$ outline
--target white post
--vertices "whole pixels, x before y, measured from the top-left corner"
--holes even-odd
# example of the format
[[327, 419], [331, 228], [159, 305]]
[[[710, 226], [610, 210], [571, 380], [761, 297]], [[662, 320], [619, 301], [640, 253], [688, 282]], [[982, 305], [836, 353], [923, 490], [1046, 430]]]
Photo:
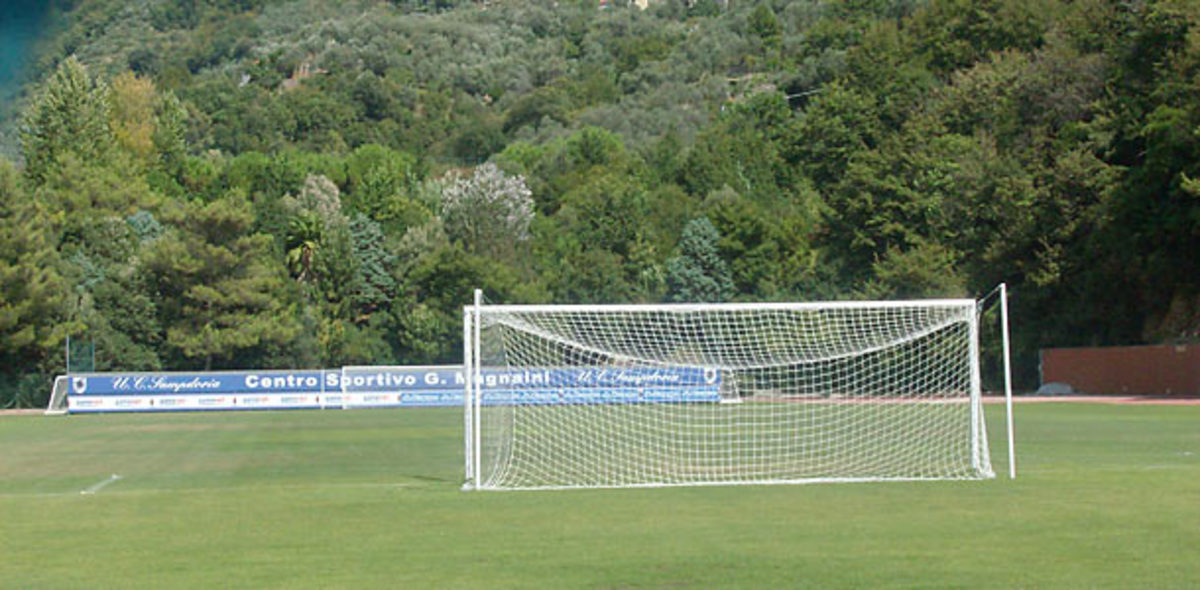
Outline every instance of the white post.
[[461, 373], [464, 383], [464, 451], [465, 469], [464, 488], [469, 489], [475, 485], [473, 468], [474, 464], [473, 440], [474, 436], [473, 428], [472, 377], [471, 379], [473, 365], [472, 354], [473, 349], [472, 336], [472, 312], [468, 309], [464, 309], [463, 316], [463, 352], [464, 357]]
[[982, 463], [982, 452], [981, 437], [983, 430], [980, 423], [982, 414], [982, 402], [981, 395], [982, 391], [979, 362], [979, 316], [972, 310], [969, 323], [970, 387], [970, 408], [971, 420], [970, 424], [972, 467], [978, 472]]
[[1003, 282], [1000, 286], [1000, 305], [1002, 329], [1002, 341], [1005, 387], [1008, 448], [1009, 467], [1010, 479], [1015, 479], [1016, 475], [1015, 445], [1012, 394], [1009, 331], [1007, 297], [1007, 285]]
[[469, 378], [474, 381], [473, 388], [474, 393], [473, 424], [473, 464], [474, 486], [477, 490], [480, 486], [481, 480], [480, 462], [481, 458], [481, 407], [482, 389], [481, 366], [481, 319], [482, 289], [476, 289], [474, 293], [473, 328], [472, 374]]

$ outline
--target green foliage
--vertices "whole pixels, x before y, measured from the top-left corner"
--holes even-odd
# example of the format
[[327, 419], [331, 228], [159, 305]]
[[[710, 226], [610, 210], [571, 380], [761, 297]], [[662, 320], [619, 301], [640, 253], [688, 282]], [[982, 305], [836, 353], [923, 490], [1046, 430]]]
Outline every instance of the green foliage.
[[688, 223], [679, 242], [680, 255], [668, 261], [666, 278], [669, 300], [684, 302], [719, 302], [727, 300], [735, 293], [734, 285], [725, 261], [720, 257], [717, 248], [721, 236], [708, 218], [698, 218]]
[[[17, 173], [8, 162], [0, 160], [0, 362], [6, 380], [26, 372], [40, 370], [72, 326], [66, 319], [68, 289], [59, 270], [59, 262], [47, 215], [36, 202], [30, 200]], [[0, 406], [7, 406], [10, 400], [0, 393]]]
[[245, 197], [235, 192], [206, 204], [175, 203], [164, 212], [164, 218], [171, 226], [171, 230], [152, 243], [145, 254], [145, 264], [155, 290], [161, 297], [160, 316], [166, 332], [165, 347], [184, 364], [206, 369], [256, 365], [254, 356], [269, 348], [289, 348], [299, 329], [299, 324], [290, 311], [284, 287], [285, 271], [271, 254], [271, 236], [252, 232], [253, 210]]
[[291, 219], [285, 238], [286, 256], [286, 263], [289, 271], [299, 282], [315, 281], [317, 277], [314, 272], [314, 261], [321, 247], [323, 228], [322, 220], [315, 213], [306, 211], [299, 214]]
[[786, 300], [800, 294], [808, 296], [814, 289], [815, 271], [818, 261], [818, 252], [810, 243], [812, 231], [821, 215], [815, 211], [806, 211], [799, 207], [778, 207], [769, 213], [753, 201], [741, 198], [727, 187], [707, 198], [707, 217], [719, 234], [718, 249], [721, 259], [728, 262], [730, 277], [739, 298], [752, 301]]
[[830, 186], [841, 180], [854, 157], [878, 145], [883, 134], [873, 101], [858, 90], [835, 82], [824, 87], [799, 118], [787, 159], [799, 165], [809, 178], [819, 186]]
[[44, 182], [58, 165], [61, 158], [70, 155], [85, 161], [101, 161], [107, 157], [115, 141], [109, 125], [109, 98], [107, 85], [95, 79], [73, 55], [60, 64], [26, 114], [21, 140], [26, 163], [25, 172], [35, 182]]
[[1191, 1], [874, 0], [850, 2], [662, 2], [642, 12], [623, 3], [496, 3], [208, 1], [129, 3], [91, 0], [60, 4], [59, 21], [33, 71], [44, 80], [26, 90], [20, 138], [23, 161], [0, 168], [4, 216], [0, 224], [0, 353], [15, 373], [50, 374], [64, 335], [96, 342], [98, 366], [132, 368], [447, 361], [457, 357], [458, 309], [481, 284], [498, 300], [584, 302], [978, 295], [1003, 280], [1013, 288], [1017, 354], [1032, 360], [1039, 345], [1194, 341], [1200, 333], [1200, 187], [1199, 11]]
[[541, 301], [542, 297], [536, 286], [522, 282], [510, 268], [482, 257], [467, 253], [458, 246], [445, 245], [422, 255], [415, 261], [405, 277], [408, 287], [405, 298], [399, 307], [405, 310], [397, 319], [399, 324], [398, 345], [400, 355], [415, 364], [447, 363], [461, 361], [462, 305], [473, 298], [474, 289], [482, 288], [490, 299], [501, 300]]
[[521, 176], [511, 177], [491, 163], [478, 167], [471, 177], [460, 176], [448, 178], [444, 181], [441, 197], [441, 214], [448, 236], [462, 244], [467, 251], [502, 260], [512, 259], [522, 244], [530, 238], [529, 227], [534, 215], [534, 205], [531, 193]]
[[936, 71], [948, 72], [968, 66], [984, 58], [988, 52], [1009, 49], [1030, 52], [1041, 45], [1046, 27], [1044, 20], [1055, 9], [1035, 0], [987, 0], [982, 2], [967, 0], [934, 0], [913, 16], [913, 25], [921, 48]]
[[352, 288], [351, 294], [353, 306], [357, 317], [367, 316], [378, 310], [385, 310], [390, 308], [398, 287], [396, 279], [392, 272], [396, 266], [397, 260], [380, 225], [369, 218], [360, 214], [352, 218], [348, 228], [352, 239], [353, 259], [357, 262], [351, 284]]
[[966, 295], [965, 277], [957, 270], [957, 253], [937, 243], [928, 244], [922, 243], [903, 251], [896, 248], [889, 249], [873, 266], [874, 279], [866, 286], [865, 295], [877, 299], [935, 297], [955, 298]]
[[422, 174], [415, 158], [407, 154], [395, 151], [383, 146], [373, 144], [363, 146], [355, 150], [346, 160], [347, 177], [349, 189], [346, 200], [349, 209], [366, 215], [397, 233], [402, 233], [409, 226], [422, 224], [430, 215], [423, 205], [412, 199]]

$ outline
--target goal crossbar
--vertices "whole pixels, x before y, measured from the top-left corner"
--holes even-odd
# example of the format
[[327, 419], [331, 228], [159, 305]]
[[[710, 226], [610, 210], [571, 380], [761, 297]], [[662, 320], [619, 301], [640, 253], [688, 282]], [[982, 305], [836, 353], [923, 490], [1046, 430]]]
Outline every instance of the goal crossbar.
[[[977, 301], [970, 299], [929, 299], [908, 301], [835, 301], [823, 302], [701, 303], [623, 304], [572, 304], [552, 305], [530, 304], [487, 304], [488, 311], [495, 313], [536, 313], [543, 312], [566, 313], [578, 313], [599, 312], [603, 313], [626, 312], [687, 312], [720, 310], [725, 311], [798, 310], [871, 309], [908, 308], [958, 308], [975, 305]], [[463, 311], [468, 313], [474, 310], [476, 306], [466, 306]]]

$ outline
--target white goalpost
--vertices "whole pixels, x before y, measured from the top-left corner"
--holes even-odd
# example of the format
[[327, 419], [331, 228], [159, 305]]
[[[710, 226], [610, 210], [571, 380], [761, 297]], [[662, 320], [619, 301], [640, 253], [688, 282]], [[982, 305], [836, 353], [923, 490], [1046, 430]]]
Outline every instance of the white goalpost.
[[977, 302], [967, 299], [868, 302], [623, 305], [495, 305], [484, 302], [477, 291], [475, 304], [464, 308], [464, 427], [466, 489], [493, 490], [914, 480], [973, 480], [993, 477], [982, 406]]

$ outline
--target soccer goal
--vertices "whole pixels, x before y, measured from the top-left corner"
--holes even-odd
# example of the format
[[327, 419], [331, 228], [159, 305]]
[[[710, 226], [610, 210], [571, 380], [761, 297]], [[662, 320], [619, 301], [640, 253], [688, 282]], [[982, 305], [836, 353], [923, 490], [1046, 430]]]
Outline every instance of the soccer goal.
[[46, 415], [65, 415], [68, 411], [67, 399], [69, 392], [71, 381], [70, 377], [66, 376], [57, 376], [54, 381], [47, 407], [44, 413]]
[[993, 477], [982, 410], [979, 355], [979, 316], [975, 300], [733, 304], [600, 305], [493, 305], [476, 295], [475, 305], [464, 308], [466, 488], [489, 490], [914, 480], [973, 480]]

